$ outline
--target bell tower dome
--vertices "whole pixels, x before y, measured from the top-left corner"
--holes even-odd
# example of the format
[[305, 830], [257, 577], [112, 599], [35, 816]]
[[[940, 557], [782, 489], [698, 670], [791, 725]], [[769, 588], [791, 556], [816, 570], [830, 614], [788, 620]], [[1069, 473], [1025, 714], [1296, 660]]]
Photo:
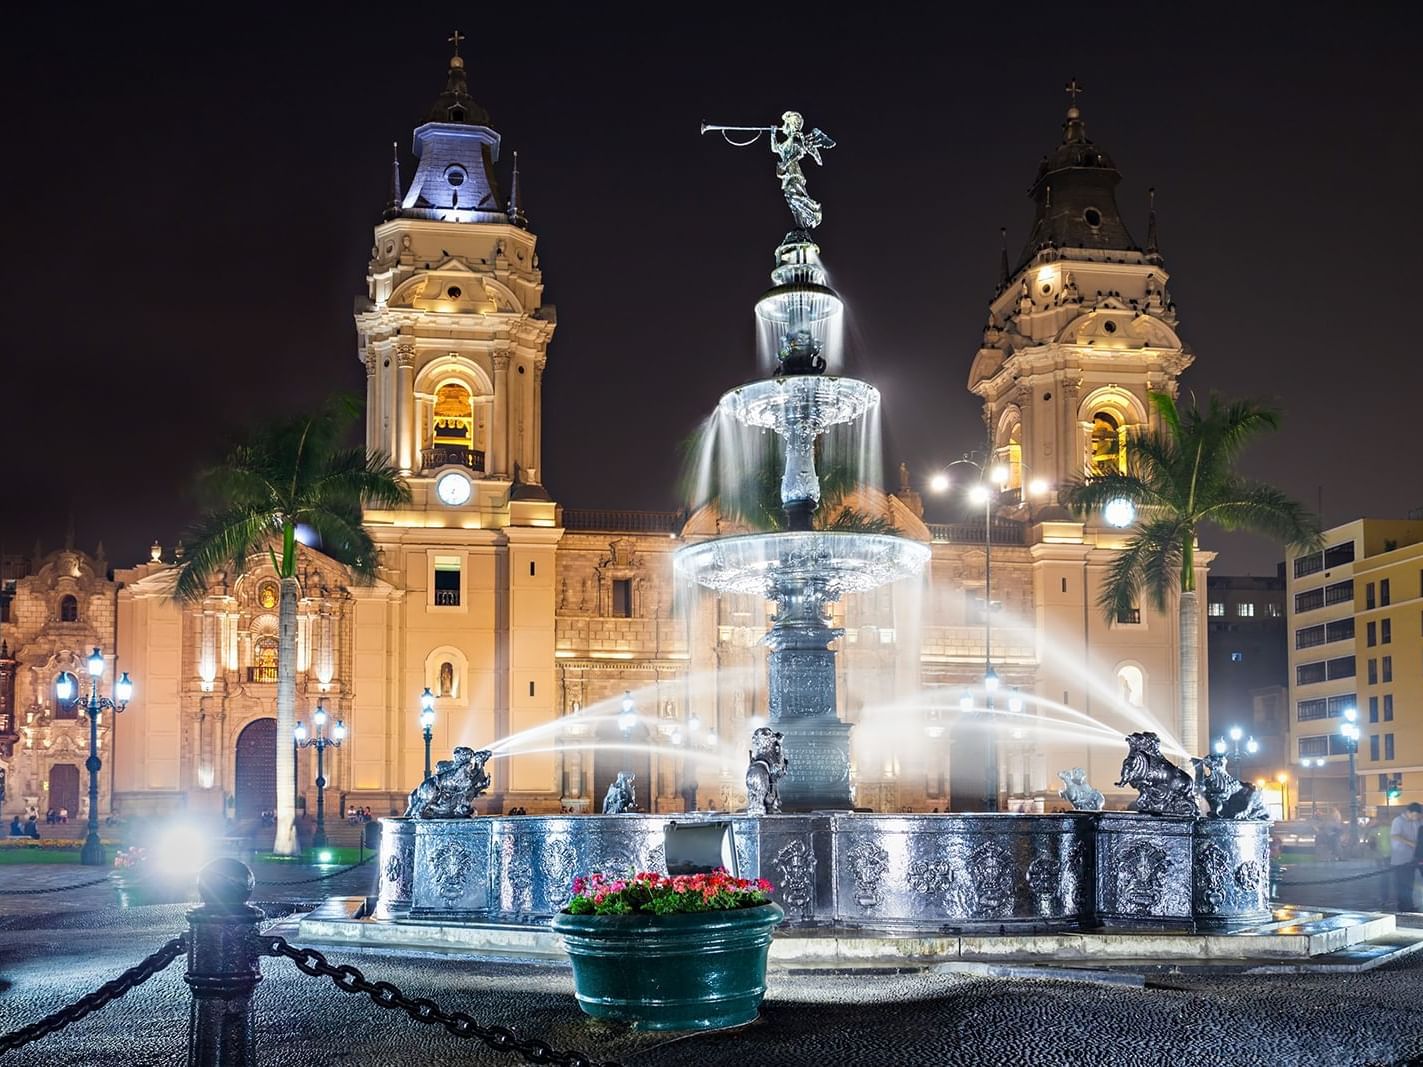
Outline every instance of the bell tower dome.
[[502, 200], [496, 172], [502, 142], [486, 109], [470, 96], [466, 60], [458, 53], [463, 36], [456, 32], [445, 85], [412, 140], [417, 166], [407, 188], [401, 185], [398, 156], [392, 160], [390, 200], [374, 234], [365, 295], [357, 302], [358, 353], [367, 373], [367, 447], [387, 453], [411, 484], [412, 504], [389, 515], [368, 516], [369, 521], [482, 529], [522, 525], [554, 525], [554, 506], [541, 486], [541, 381], [555, 324], [554, 307], [544, 303], [535, 236], [528, 228], [520, 193], [516, 153], [509, 203]]
[[1061, 141], [1043, 159], [1028, 194], [1035, 208], [1028, 241], [1010, 268], [1005, 248], [1003, 278], [990, 306], [982, 343], [970, 369], [969, 388], [983, 398], [988, 442], [995, 458], [1011, 470], [1010, 486], [1022, 503], [1024, 488], [1036, 480], [1050, 487], [1054, 505], [1061, 489], [1094, 468], [1125, 467], [1132, 433], [1155, 420], [1148, 392], [1175, 392], [1178, 377], [1195, 358], [1176, 333], [1177, 317], [1166, 288], [1169, 277], [1156, 250], [1154, 209], [1148, 224], [1148, 249], [1137, 244], [1124, 222], [1115, 195], [1121, 177], [1109, 155], [1089, 139], [1077, 97], [1082, 88], [1073, 79]]

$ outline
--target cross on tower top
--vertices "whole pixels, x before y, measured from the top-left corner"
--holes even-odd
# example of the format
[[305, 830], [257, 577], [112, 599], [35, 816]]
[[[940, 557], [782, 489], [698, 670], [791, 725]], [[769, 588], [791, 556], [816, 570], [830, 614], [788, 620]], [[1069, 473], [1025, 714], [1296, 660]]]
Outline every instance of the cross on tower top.
[[454, 51], [454, 55], [458, 58], [460, 44], [462, 40], [466, 39], [457, 28], [447, 40], [453, 43]]
[[1065, 91], [1070, 95], [1071, 101], [1071, 106], [1075, 107], [1077, 103], [1077, 96], [1084, 90], [1074, 77], [1065, 85]]

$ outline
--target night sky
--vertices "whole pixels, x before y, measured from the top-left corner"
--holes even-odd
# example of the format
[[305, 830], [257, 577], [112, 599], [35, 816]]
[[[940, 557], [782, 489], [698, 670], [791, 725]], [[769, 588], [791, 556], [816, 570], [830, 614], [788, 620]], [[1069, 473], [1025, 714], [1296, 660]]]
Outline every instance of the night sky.
[[[1423, 212], [1415, 39], [1386, 15], [1278, 7], [1282, 20], [1193, 5], [942, 7], [940, 16], [876, 5], [846, 19], [717, 5], [620, 16], [611, 7], [455, 6], [437, 19], [411, 9], [225, 7], [226, 25], [206, 25], [217, 11], [116, 5], [100, 16], [62, 5], [26, 5], [7, 17], [4, 50], [6, 303], [10, 327], [0, 368], [0, 546], [7, 552], [58, 544], [72, 516], [81, 548], [102, 538], [116, 564], [139, 561], [155, 536], [169, 544], [191, 513], [190, 478], [244, 426], [270, 413], [305, 408], [337, 389], [364, 390], [351, 314], [386, 193], [391, 140], [411, 175], [410, 136], [443, 86], [450, 31], [463, 30], [471, 87], [509, 149], [519, 149], [526, 205], [558, 323], [545, 380], [544, 482], [566, 506], [675, 508], [678, 446], [725, 389], [756, 374], [752, 304], [767, 285], [772, 250], [790, 223], [764, 142], [742, 151], [697, 133], [700, 120], [761, 125], [793, 107], [839, 142], [807, 180], [827, 215], [816, 236], [852, 319], [850, 370], [882, 388], [887, 466], [906, 459], [919, 478], [980, 442], [979, 402], [964, 387], [996, 278], [1001, 224], [1016, 257], [1032, 215], [1025, 193], [1041, 155], [1059, 140], [1068, 77], [1081, 80], [1088, 135], [1113, 156], [1124, 177], [1118, 200], [1136, 239], [1144, 239], [1147, 187], [1156, 186], [1161, 242], [1184, 337], [1198, 354], [1185, 388], [1278, 397], [1286, 427], [1251, 453], [1246, 473], [1276, 481], [1336, 522], [1423, 506], [1416, 417], [1423, 378], [1413, 334]], [[1220, 572], [1273, 573], [1276, 546], [1207, 533]]]

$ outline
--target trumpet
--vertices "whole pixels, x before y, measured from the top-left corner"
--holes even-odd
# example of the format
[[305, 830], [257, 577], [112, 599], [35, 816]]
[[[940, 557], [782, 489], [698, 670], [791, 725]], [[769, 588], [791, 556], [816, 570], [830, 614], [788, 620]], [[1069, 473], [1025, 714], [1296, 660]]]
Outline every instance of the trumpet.
[[745, 132], [750, 133], [773, 132], [779, 130], [780, 126], [740, 126], [712, 124], [703, 122], [700, 127], [700, 132], [703, 136], [706, 132]]

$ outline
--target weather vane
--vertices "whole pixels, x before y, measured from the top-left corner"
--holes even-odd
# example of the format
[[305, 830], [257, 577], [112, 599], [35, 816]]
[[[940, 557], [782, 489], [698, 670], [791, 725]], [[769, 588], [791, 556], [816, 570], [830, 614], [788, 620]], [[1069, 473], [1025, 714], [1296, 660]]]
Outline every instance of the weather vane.
[[[788, 205], [799, 229], [808, 231], [818, 226], [822, 220], [821, 204], [808, 195], [800, 161], [807, 156], [823, 166], [821, 151], [835, 147], [836, 141], [816, 127], [804, 133], [804, 121], [801, 113], [786, 111], [779, 126], [733, 126], [702, 123], [700, 133], [720, 132], [727, 143], [743, 148], [754, 143], [762, 133], [769, 133], [772, 152], [777, 156], [776, 173]], [[731, 138], [733, 133], [753, 133], [749, 140], [738, 141]]]

